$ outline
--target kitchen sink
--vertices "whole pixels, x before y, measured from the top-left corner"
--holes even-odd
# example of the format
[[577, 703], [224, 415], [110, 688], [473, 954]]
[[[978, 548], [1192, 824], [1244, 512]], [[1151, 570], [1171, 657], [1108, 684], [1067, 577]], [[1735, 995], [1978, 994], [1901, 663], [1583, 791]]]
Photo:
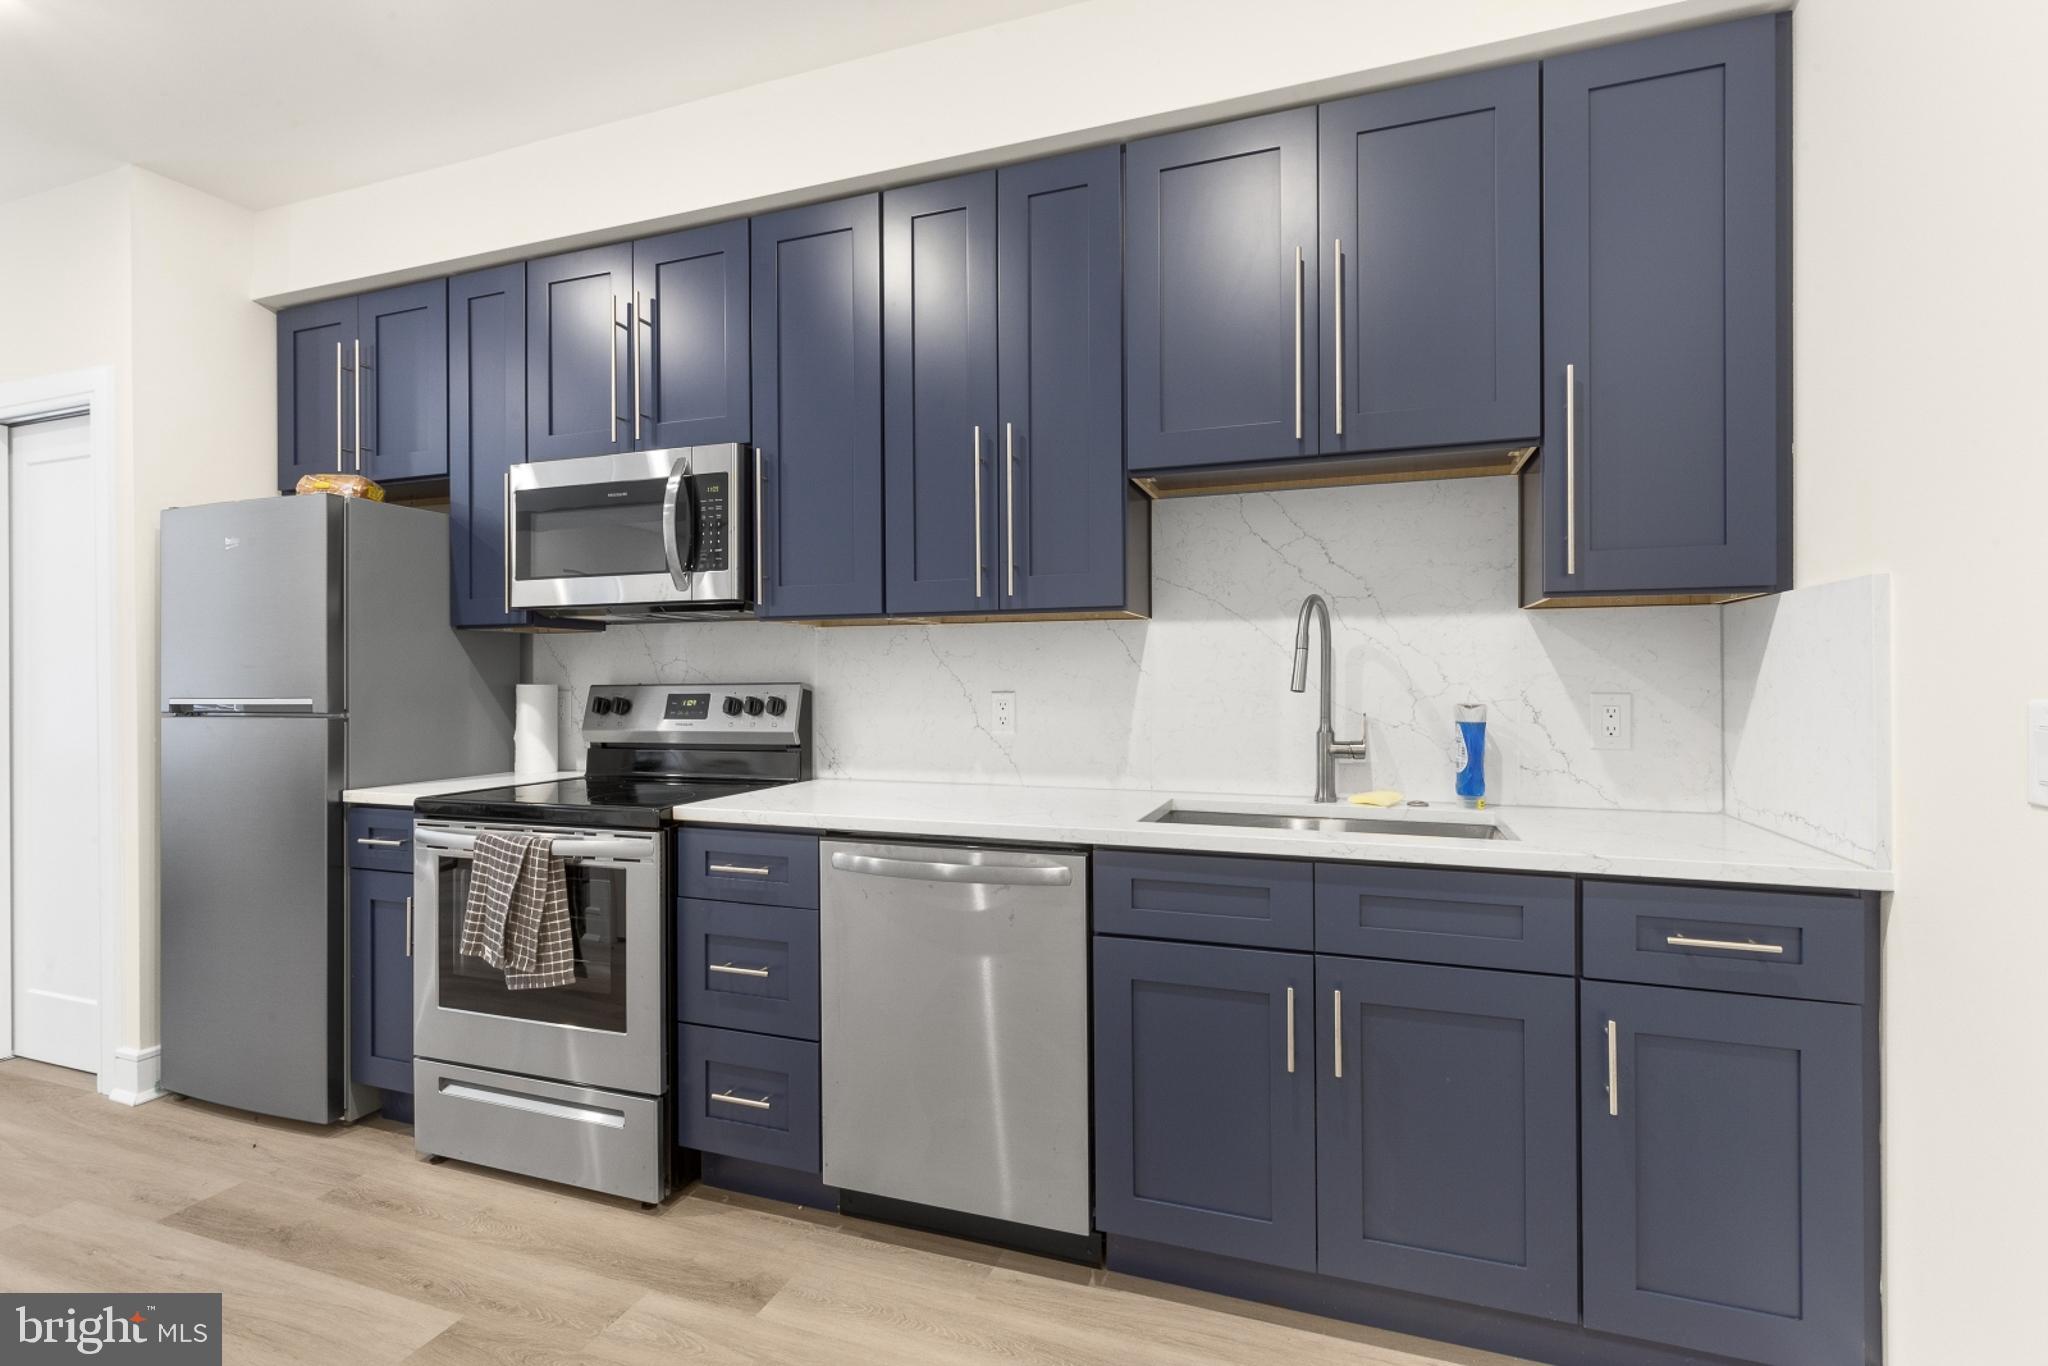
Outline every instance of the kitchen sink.
[[1454, 820], [1404, 817], [1347, 817], [1256, 811], [1240, 811], [1169, 806], [1145, 818], [1146, 822], [1288, 830], [1330, 834], [1387, 835], [1447, 839], [1485, 840], [1514, 838], [1499, 826], [1484, 820]]

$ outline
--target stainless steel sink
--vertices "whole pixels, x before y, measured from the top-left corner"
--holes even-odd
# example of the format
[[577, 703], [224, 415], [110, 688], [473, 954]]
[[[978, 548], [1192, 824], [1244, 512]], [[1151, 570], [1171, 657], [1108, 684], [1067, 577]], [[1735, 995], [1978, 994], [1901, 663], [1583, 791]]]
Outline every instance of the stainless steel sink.
[[1513, 838], [1498, 826], [1484, 821], [1435, 820], [1399, 817], [1344, 817], [1168, 807], [1145, 818], [1147, 822], [1273, 829], [1338, 834], [1415, 836], [1430, 838], [1482, 840]]

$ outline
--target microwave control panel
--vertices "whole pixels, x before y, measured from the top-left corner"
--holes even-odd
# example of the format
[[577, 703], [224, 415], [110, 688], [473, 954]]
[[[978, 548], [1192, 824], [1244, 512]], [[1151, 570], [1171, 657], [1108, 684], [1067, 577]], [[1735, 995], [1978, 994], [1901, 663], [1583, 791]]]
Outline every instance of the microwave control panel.
[[695, 546], [689, 569], [698, 572], [722, 571], [730, 567], [729, 526], [730, 488], [734, 476], [726, 472], [689, 476], [694, 508]]

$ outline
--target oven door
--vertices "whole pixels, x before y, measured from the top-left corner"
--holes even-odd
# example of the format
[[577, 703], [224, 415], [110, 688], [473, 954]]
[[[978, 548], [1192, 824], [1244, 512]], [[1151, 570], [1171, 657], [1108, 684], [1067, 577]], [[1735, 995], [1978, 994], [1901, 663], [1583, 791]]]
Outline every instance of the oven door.
[[644, 451], [523, 464], [506, 475], [507, 598], [510, 609], [579, 610], [647, 606], [737, 605], [744, 600], [748, 576], [742, 572], [747, 500], [743, 447], [725, 446]]
[[663, 863], [659, 836], [587, 830], [549, 830], [555, 852], [566, 860], [577, 976], [572, 985], [509, 990], [499, 969], [457, 952], [471, 881], [474, 844], [479, 833], [503, 827], [420, 821], [414, 835], [415, 904], [431, 917], [415, 944], [415, 1053], [421, 1057], [592, 1086], [655, 1095], [664, 1089]]

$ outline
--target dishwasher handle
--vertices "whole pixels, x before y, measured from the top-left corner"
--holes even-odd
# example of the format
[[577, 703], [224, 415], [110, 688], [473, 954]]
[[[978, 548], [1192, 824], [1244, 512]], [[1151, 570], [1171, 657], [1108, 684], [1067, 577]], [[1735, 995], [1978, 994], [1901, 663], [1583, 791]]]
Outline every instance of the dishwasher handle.
[[832, 853], [831, 866], [837, 871], [912, 880], [967, 884], [1049, 887], [1065, 887], [1073, 884], [1073, 870], [1066, 865], [1014, 866], [902, 859], [842, 851]]

